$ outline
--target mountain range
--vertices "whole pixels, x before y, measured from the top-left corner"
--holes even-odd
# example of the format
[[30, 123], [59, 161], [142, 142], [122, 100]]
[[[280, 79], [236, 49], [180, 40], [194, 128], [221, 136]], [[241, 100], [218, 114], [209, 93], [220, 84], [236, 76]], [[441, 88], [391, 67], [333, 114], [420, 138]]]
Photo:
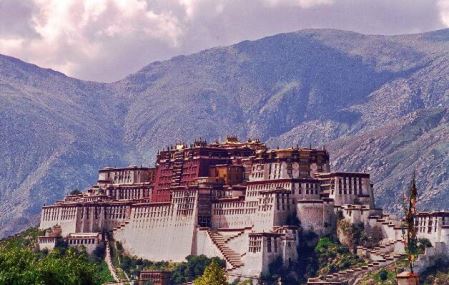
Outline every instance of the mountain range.
[[179, 141], [188, 142], [200, 137], [210, 140], [221, 139], [230, 134], [245, 138], [260, 138], [272, 147], [303, 146], [325, 147], [330, 153], [334, 170], [370, 172], [374, 183], [377, 205], [392, 213], [400, 213], [403, 193], [415, 172], [420, 193], [419, 208], [426, 210], [449, 209], [449, 30], [398, 36], [367, 35], [337, 30], [304, 30], [292, 33], [279, 34], [253, 41], [244, 41], [231, 46], [212, 48], [192, 55], [178, 56], [166, 61], [154, 62], [121, 80], [111, 83], [100, 83], [78, 80], [53, 70], [41, 68], [12, 57], [0, 55], [0, 230], [0, 236], [7, 236], [38, 222], [41, 205], [53, 202], [74, 189], [84, 189], [95, 182], [98, 169], [105, 166], [153, 165], [157, 150]]

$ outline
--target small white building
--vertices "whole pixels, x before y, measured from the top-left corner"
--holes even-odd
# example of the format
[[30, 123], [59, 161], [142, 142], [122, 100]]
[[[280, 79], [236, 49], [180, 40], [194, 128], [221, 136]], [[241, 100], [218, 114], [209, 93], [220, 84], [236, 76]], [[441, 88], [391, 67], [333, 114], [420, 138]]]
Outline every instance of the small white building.
[[103, 243], [103, 238], [101, 233], [71, 233], [65, 239], [69, 247], [79, 247], [84, 246], [87, 252], [87, 253], [91, 254], [93, 253], [95, 249]]

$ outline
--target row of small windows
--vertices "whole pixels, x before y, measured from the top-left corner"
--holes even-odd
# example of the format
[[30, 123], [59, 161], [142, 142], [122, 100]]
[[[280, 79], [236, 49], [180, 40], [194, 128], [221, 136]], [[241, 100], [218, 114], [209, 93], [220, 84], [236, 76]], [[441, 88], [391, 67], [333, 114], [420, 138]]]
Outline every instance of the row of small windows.
[[[419, 230], [417, 231], [423, 233], [428, 232], [426, 233], [436, 232], [438, 228], [438, 220], [430, 218], [426, 219], [427, 218], [421, 218], [416, 221], [415, 223], [415, 227]], [[445, 219], [443, 216], [442, 220], [442, 224], [445, 224]]]
[[253, 174], [252, 172], [252, 177], [255, 178], [262, 178], [263, 176], [263, 172], [254, 172]]
[[238, 208], [242, 208], [246, 205], [245, 204], [244, 202], [225, 202], [223, 203], [219, 203], [213, 204], [213, 208], [217, 209]]
[[196, 193], [195, 191], [174, 191], [173, 193], [173, 197], [176, 198], [194, 198]]
[[245, 209], [243, 208], [239, 208], [241, 209], [215, 209], [213, 210], [213, 214], [218, 215], [240, 215], [245, 214]]
[[162, 217], [169, 216], [173, 214], [173, 209], [170, 210], [172, 211], [164, 211], [150, 212], [138, 213], [134, 213], [133, 218], [151, 217]]
[[179, 204], [184, 203], [194, 203], [195, 201], [195, 197], [193, 196], [179, 196], [175, 193], [173, 196], [173, 203]]
[[[303, 194], [303, 188], [306, 195], [309, 194], [313, 194], [318, 195], [320, 191], [320, 187], [319, 184], [315, 183], [302, 183], [298, 190], [298, 194]], [[295, 194], [295, 190], [293, 188], [292, 193]]]
[[285, 189], [290, 189], [292, 185], [291, 183], [271, 183], [267, 184], [260, 184], [252, 185], [248, 186], [247, 191], [247, 196], [250, 197], [258, 196], [260, 191], [263, 190], [271, 190], [280, 188]]
[[67, 220], [74, 219], [76, 215], [76, 208], [72, 207], [73, 208], [64, 208], [62, 209], [61, 218], [63, 220]]
[[254, 207], [248, 208], [248, 207], [240, 209], [213, 209], [213, 214], [216, 215], [236, 215], [253, 214], [257, 211], [258, 207], [257, 205]]
[[178, 209], [176, 213], [179, 216], [189, 216], [193, 214], [193, 209]]
[[137, 229], [137, 228], [146, 229], [156, 228], [179, 227], [184, 227], [187, 225], [191, 225], [191, 219], [186, 219], [185, 221], [181, 221], [167, 222], [167, 219], [163, 218], [159, 219], [152, 219], [148, 221], [142, 220], [138, 222], [133, 223], [132, 228]]
[[123, 206], [114, 206], [110, 207], [104, 207], [106, 208], [98, 207], [94, 207], [91, 209], [90, 207], [86, 207], [81, 210], [81, 218], [84, 218], [89, 219], [92, 211], [92, 213], [94, 218], [97, 219], [100, 217], [101, 211], [103, 208], [103, 214], [105, 219], [122, 219], [126, 218], [126, 214], [128, 210], [128, 208]]
[[[126, 214], [127, 210], [125, 207], [108, 207], [104, 208], [100, 207], [95, 207], [91, 208], [89, 207], [85, 207], [80, 210], [82, 219], [84, 218], [89, 219], [92, 213], [94, 219], [98, 219], [101, 214], [102, 209], [103, 213], [105, 219], [122, 219], [126, 218]], [[44, 217], [43, 218], [44, 221], [64, 220], [75, 219], [76, 215], [76, 208], [63, 208], [60, 212], [59, 208], [54, 208], [52, 209], [45, 209], [43, 213]]]
[[[338, 180], [338, 192], [340, 195], [343, 194], [363, 194], [362, 182], [362, 178], [358, 177], [339, 177]], [[333, 190], [332, 193], [333, 195]]]
[[112, 179], [115, 182], [130, 182], [133, 180], [131, 179], [134, 173], [133, 172], [135, 171], [125, 170], [123, 171], [113, 172], [111, 173]]
[[50, 221], [59, 220], [59, 208], [49, 208], [44, 210], [44, 218], [42, 218], [46, 221]]
[[69, 245], [75, 245], [92, 244], [96, 244], [96, 240], [94, 239], [69, 239], [68, 242]]
[[144, 196], [144, 193], [149, 191], [148, 190], [146, 191], [143, 189], [111, 189], [110, 191], [110, 195], [119, 199], [125, 199], [138, 198]]

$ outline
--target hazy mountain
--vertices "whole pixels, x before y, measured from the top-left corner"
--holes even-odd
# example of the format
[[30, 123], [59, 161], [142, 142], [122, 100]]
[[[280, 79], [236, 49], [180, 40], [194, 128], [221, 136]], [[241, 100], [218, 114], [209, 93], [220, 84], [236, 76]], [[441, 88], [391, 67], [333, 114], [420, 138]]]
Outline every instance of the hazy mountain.
[[36, 221], [42, 204], [52, 202], [74, 188], [83, 188], [95, 182], [96, 170], [103, 165], [151, 164], [156, 151], [177, 140], [188, 141], [198, 137], [213, 139], [235, 134], [243, 138], [256, 137], [268, 141], [271, 146], [305, 145], [324, 146], [330, 151], [336, 169], [369, 172], [373, 174], [379, 205], [388, 206], [387, 210], [397, 210], [403, 189], [416, 169], [422, 196], [421, 207], [426, 208], [447, 208], [449, 177], [449, 30], [406, 36], [370, 36], [334, 30], [308, 30], [295, 33], [281, 34], [254, 41], [245, 41], [232, 46], [212, 49], [188, 56], [180, 56], [164, 62], [155, 62], [122, 80], [111, 84], [103, 84], [76, 80], [54, 71], [40, 68], [9, 57], [0, 57], [0, 162], [3, 170], [0, 174], [0, 234], [8, 234]]

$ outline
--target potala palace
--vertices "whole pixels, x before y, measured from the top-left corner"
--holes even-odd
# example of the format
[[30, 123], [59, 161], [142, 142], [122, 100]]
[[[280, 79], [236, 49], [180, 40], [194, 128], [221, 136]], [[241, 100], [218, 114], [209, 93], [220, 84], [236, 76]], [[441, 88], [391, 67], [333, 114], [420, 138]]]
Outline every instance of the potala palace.
[[[69, 246], [84, 245], [88, 250], [92, 250], [107, 238], [120, 242], [127, 253], [150, 260], [181, 261], [188, 255], [218, 256], [226, 261], [229, 278], [256, 278], [268, 270], [269, 264], [280, 257], [285, 266], [297, 258], [298, 230], [314, 232], [319, 235], [337, 234], [337, 222], [342, 219], [352, 224], [361, 223], [366, 231], [380, 235], [378, 243], [371, 248], [359, 247], [356, 252], [372, 260], [370, 265], [308, 280], [310, 284], [329, 284], [350, 279], [358, 273], [393, 262], [403, 251], [401, 221], [382, 213], [382, 209], [376, 208], [370, 175], [366, 173], [335, 172], [330, 169], [329, 153], [324, 149], [300, 148], [270, 149], [257, 140], [240, 141], [235, 137], [229, 137], [223, 142], [208, 143], [200, 139], [190, 145], [180, 144], [168, 147], [157, 154], [155, 168], [131, 166], [122, 168], [105, 168], [100, 170], [97, 183], [85, 192], [67, 196], [54, 204], [43, 206], [40, 225], [40, 229], [54, 229], [38, 239], [41, 248], [53, 248], [58, 237], [66, 240]], [[435, 247], [417, 262], [429, 263], [433, 256], [447, 252], [449, 243], [449, 213], [443, 212], [419, 213], [417, 224], [419, 236], [428, 238]]]

